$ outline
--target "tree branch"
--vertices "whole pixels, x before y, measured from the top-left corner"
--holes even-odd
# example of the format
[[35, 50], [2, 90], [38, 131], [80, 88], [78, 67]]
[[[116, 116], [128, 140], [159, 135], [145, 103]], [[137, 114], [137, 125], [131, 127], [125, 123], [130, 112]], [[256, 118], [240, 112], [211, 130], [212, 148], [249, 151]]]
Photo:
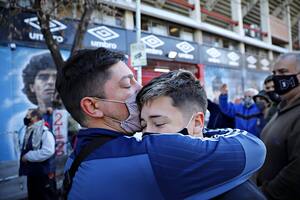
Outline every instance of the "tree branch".
[[84, 11], [81, 17], [80, 22], [78, 25], [78, 27], [75, 36], [72, 46], [71, 51], [71, 56], [78, 50], [82, 47], [82, 43], [84, 35], [85, 31], [86, 32], [89, 22], [90, 19], [93, 12], [93, 7], [91, 3], [85, 2], [84, 9]]
[[62, 56], [60, 52], [60, 49], [57, 43], [53, 38], [53, 36], [50, 30], [49, 23], [50, 19], [50, 15], [43, 12], [41, 5], [41, 0], [35, 0], [34, 5], [34, 7], [37, 11], [37, 15], [41, 30], [41, 31], [43, 35], [47, 46], [50, 51], [54, 61], [56, 65], [57, 70], [57, 74], [60, 75], [63, 67], [64, 63]]

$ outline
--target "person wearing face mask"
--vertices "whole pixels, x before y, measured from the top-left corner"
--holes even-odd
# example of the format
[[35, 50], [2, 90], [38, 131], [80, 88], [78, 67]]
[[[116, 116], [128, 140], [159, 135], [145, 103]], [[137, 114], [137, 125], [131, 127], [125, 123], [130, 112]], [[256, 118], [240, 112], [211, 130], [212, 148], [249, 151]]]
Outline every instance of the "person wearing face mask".
[[253, 96], [259, 93], [258, 92], [258, 91], [252, 88], [245, 90], [244, 94], [244, 98], [242, 102], [242, 103], [235, 104], [230, 102], [228, 102], [228, 91], [227, 86], [225, 83], [220, 89], [221, 95], [220, 93], [219, 100], [219, 105], [222, 112], [230, 117], [233, 117], [235, 120], [235, 128], [242, 129], [240, 130], [245, 130], [259, 137], [259, 133], [256, 128], [257, 122], [257, 120], [261, 118], [262, 114], [262, 113], [258, 106], [254, 103]]
[[[244, 131], [225, 131], [226, 135], [217, 136], [204, 141], [196, 137], [185, 136], [175, 133], [180, 130], [174, 129], [173, 134], [164, 134], [163, 137], [159, 134], [150, 135], [139, 140], [132, 136], [137, 132], [141, 131], [140, 114], [136, 100], [136, 96], [141, 87], [135, 79], [131, 70], [123, 61], [124, 55], [104, 48], [94, 49], [78, 50], [74, 55], [69, 58], [58, 77], [56, 87], [66, 108], [75, 120], [79, 122], [83, 128], [78, 132], [76, 145], [65, 166], [65, 178], [64, 183], [65, 197], [69, 199], [114, 199], [147, 200], [196, 198], [201, 196], [209, 198], [229, 190], [246, 180], [262, 165], [265, 153], [264, 145], [258, 138]], [[203, 127], [203, 113], [195, 109], [195, 113], [188, 116], [191, 120], [190, 124], [197, 124], [194, 132], [200, 134]], [[213, 166], [215, 170], [208, 170]], [[219, 184], [225, 186], [219, 188]]]
[[257, 183], [261, 188], [265, 195], [270, 199], [300, 199], [300, 147], [300, 87], [299, 83], [300, 79], [300, 53], [288, 53], [279, 57], [273, 68], [273, 80], [275, 92], [280, 95], [281, 101], [278, 106], [278, 111], [261, 132], [261, 137], [267, 148], [267, 156], [264, 164], [257, 176]]
[[[236, 133], [236, 130], [232, 129], [225, 129], [209, 130], [203, 128], [203, 120], [207, 104], [206, 94], [199, 82], [190, 72], [181, 70], [182, 71], [173, 71], [155, 78], [142, 88], [137, 97], [137, 102], [141, 111], [141, 122], [143, 130], [143, 137], [146, 138], [150, 137], [159, 133], [164, 134], [174, 134], [174, 131], [186, 136], [188, 135], [192, 136], [195, 141], [199, 140], [200, 138], [209, 140], [211, 136], [216, 135], [219, 137], [230, 132]], [[211, 191], [209, 192], [214, 195], [209, 197], [215, 200], [230, 200], [234, 199], [253, 200], [261, 200], [266, 198], [264, 196], [252, 182], [248, 181], [242, 182], [232, 189], [222, 194], [217, 195], [219, 190], [220, 192], [229, 183], [220, 185]], [[219, 165], [210, 165], [209, 169], [214, 170], [215, 168], [219, 168], [222, 163], [221, 159]], [[189, 174], [185, 174], [187, 180], [196, 174], [191, 173]], [[203, 191], [201, 198], [199, 195], [198, 199], [208, 199]], [[232, 156], [226, 152], [223, 158], [225, 160]], [[196, 182], [196, 181], [188, 187], [193, 187], [197, 184], [201, 184]], [[208, 146], [214, 144], [207, 142]], [[242, 181], [238, 177], [237, 181]], [[174, 168], [179, 166], [175, 165]], [[172, 193], [176, 193], [174, 190]], [[204, 171], [208, 169], [203, 169]]]
[[266, 123], [270, 121], [273, 116], [274, 116], [277, 111], [277, 107], [281, 100], [281, 99], [280, 95], [275, 92], [273, 79], [273, 75], [269, 75], [264, 81], [264, 85], [263, 86], [266, 93], [271, 101], [271, 104], [270, 108], [269, 108], [265, 118]]
[[253, 99], [258, 108], [260, 109], [262, 113], [261, 117], [257, 120], [257, 133], [259, 133], [259, 136], [266, 123], [267, 125], [268, 120], [268, 116], [269, 110], [271, 106], [271, 100], [270, 100], [268, 95], [267, 94], [264, 90], [261, 90], [258, 94], [253, 97]]
[[26, 132], [24, 138], [23, 146], [21, 150], [21, 155], [19, 173], [20, 176], [27, 176], [27, 184], [28, 198], [29, 200], [34, 199], [57, 199], [56, 191], [55, 170], [55, 141], [54, 136], [48, 129], [44, 124], [44, 120], [42, 119], [42, 115], [38, 109], [29, 109], [24, 120], [24, 124], [26, 127]]

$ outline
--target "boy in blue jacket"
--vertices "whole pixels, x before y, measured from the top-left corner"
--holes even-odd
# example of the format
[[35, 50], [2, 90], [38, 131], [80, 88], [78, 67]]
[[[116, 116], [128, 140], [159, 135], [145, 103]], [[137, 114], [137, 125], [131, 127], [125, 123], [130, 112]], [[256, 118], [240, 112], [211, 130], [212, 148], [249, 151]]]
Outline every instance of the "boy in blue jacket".
[[[136, 132], [141, 130], [140, 115], [135, 99], [137, 92], [142, 88], [134, 78], [133, 73], [123, 61], [123, 55], [111, 51], [104, 48], [93, 50], [81, 50], [69, 59], [58, 77], [57, 88], [65, 106], [72, 116], [85, 128], [79, 131], [77, 144], [66, 165], [66, 169], [69, 169], [72, 163], [82, 149], [89, 145], [90, 141], [103, 136], [110, 136], [115, 137], [89, 154], [81, 163], [73, 179], [72, 186], [68, 195], [69, 199], [150, 199], [201, 199], [210, 198], [229, 190], [248, 179], [263, 163], [265, 156], [265, 148], [260, 140], [244, 131], [234, 130], [229, 130], [220, 135], [210, 138], [201, 139], [197, 137], [185, 136], [177, 133], [171, 134], [152, 134], [139, 140], [131, 136]], [[196, 118], [202, 119], [204, 114], [200, 115]]]

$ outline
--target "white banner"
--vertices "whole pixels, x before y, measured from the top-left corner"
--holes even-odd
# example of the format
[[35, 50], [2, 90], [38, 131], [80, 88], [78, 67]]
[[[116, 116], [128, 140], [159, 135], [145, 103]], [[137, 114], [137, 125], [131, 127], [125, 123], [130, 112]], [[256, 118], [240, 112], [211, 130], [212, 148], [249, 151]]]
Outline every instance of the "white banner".
[[68, 132], [68, 117], [69, 115], [67, 111], [65, 110], [54, 110], [53, 115], [53, 132], [55, 136], [56, 142], [56, 155], [58, 156], [65, 155], [67, 154], [67, 150]]

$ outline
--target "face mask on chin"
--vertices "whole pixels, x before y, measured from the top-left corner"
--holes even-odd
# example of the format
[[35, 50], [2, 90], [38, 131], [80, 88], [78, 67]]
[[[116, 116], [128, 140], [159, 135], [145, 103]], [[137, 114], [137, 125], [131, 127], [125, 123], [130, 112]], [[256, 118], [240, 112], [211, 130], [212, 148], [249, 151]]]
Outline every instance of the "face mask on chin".
[[136, 93], [134, 93], [134, 94], [128, 97], [125, 101], [125, 102], [114, 100], [105, 99], [97, 98], [100, 100], [115, 103], [121, 103], [126, 105], [129, 115], [126, 120], [121, 120], [113, 118], [106, 116], [106, 117], [110, 118], [114, 121], [118, 122], [119, 123], [121, 128], [128, 134], [130, 134], [132, 135], [139, 131], [143, 130], [142, 129], [140, 122], [140, 114], [136, 101]]
[[272, 79], [274, 83], [274, 88], [276, 93], [280, 95], [283, 95], [287, 93], [295, 88], [299, 86], [299, 81], [297, 77], [297, 76], [299, 73], [295, 74], [287, 75], [273, 75], [273, 77]]

